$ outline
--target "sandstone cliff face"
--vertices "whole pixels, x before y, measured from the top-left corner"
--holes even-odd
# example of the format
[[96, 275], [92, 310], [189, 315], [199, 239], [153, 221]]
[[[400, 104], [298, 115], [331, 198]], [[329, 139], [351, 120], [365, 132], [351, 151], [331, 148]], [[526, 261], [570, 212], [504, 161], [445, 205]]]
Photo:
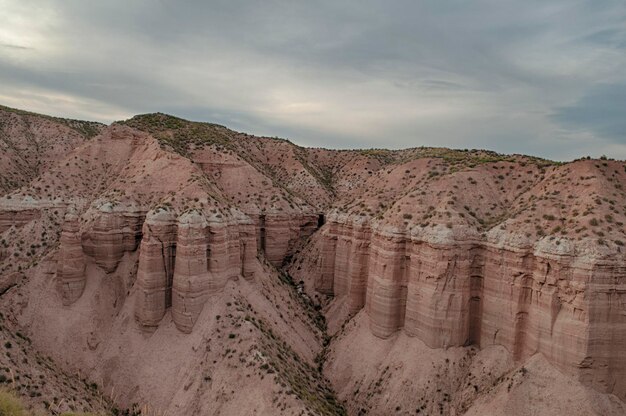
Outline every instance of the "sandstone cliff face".
[[228, 280], [236, 279], [240, 276], [250, 280], [254, 277], [254, 264], [256, 260], [256, 243], [252, 223], [243, 219], [244, 223], [240, 224], [236, 219], [224, 220], [221, 215], [215, 214], [207, 218], [202, 212], [191, 211], [179, 216], [177, 229], [176, 254], [172, 291], [172, 317], [179, 331], [190, 333], [209, 296], [223, 290]]
[[273, 213], [271, 214], [262, 214], [258, 216], [258, 246], [269, 262], [278, 267], [282, 265], [284, 261], [290, 259], [293, 254], [296, 247], [300, 241], [309, 237], [318, 227], [319, 214], [285, 214]]
[[216, 215], [208, 218], [202, 212], [194, 211], [183, 214], [177, 220], [173, 212], [166, 208], [158, 208], [148, 214], [144, 228], [140, 251], [136, 285], [137, 293], [135, 308], [135, 316], [139, 324], [145, 327], [156, 327], [171, 305], [173, 319], [177, 327], [184, 332], [190, 332], [209, 295], [221, 291], [229, 279], [235, 279], [241, 276], [248, 280], [253, 278], [257, 252], [254, 224], [244, 216], [226, 222]]
[[137, 292], [135, 307], [135, 315], [139, 324], [148, 327], [156, 327], [163, 317], [167, 308], [171, 306], [172, 294], [172, 286], [176, 253], [177, 222], [174, 213], [166, 208], [158, 208], [147, 214], [143, 227], [143, 238], [141, 242], [136, 284]]
[[82, 294], [85, 288], [86, 280], [85, 269], [86, 265], [81, 244], [79, 217], [75, 212], [70, 211], [66, 214], [60, 239], [60, 246], [57, 263], [57, 282], [61, 296], [64, 305], [69, 305], [76, 301]]
[[[328, 236], [330, 241], [328, 248], [323, 248], [323, 263], [321, 268], [322, 278], [321, 290], [326, 293], [334, 293], [338, 296], [347, 296], [349, 313], [353, 314], [359, 311], [365, 304], [368, 280], [371, 231], [364, 223], [357, 223], [352, 229], [339, 227], [333, 221], [330, 225], [330, 230], [336, 229], [336, 237], [331, 230]], [[334, 275], [341, 276], [335, 279]]]
[[[438, 353], [469, 344], [485, 347], [504, 346], [520, 363], [538, 351], [562, 370], [597, 388], [625, 397], [626, 303], [624, 243], [626, 239], [625, 170], [622, 161], [579, 161], [561, 165], [522, 156], [505, 156], [482, 151], [418, 148], [395, 151], [336, 151], [301, 148], [285, 141], [241, 135], [219, 126], [188, 122], [163, 115], [146, 115], [130, 121], [131, 127], [115, 124], [65, 157], [22, 189], [0, 199], [0, 275], [21, 266], [29, 268], [45, 254], [56, 255], [57, 288], [66, 306], [83, 296], [94, 296], [79, 306], [96, 305], [95, 311], [125, 331], [130, 309], [140, 327], [154, 329], [169, 312], [179, 330], [192, 335], [175, 340], [200, 339], [207, 321], [197, 322], [218, 310], [218, 300], [231, 296], [264, 294], [280, 311], [298, 309], [293, 303], [278, 302], [263, 275], [275, 275], [275, 269], [259, 262], [285, 268], [310, 291], [329, 295], [326, 311], [331, 332], [339, 328], [345, 317], [356, 315], [365, 332], [360, 343], [390, 344], [398, 337], [418, 345], [417, 337]], [[45, 299], [59, 315], [47, 317], [33, 301], [26, 323], [58, 321], [55, 328], [86, 328], [101, 317], [77, 314], [54, 299]], [[347, 371], [358, 359], [369, 372], [373, 356], [352, 354], [354, 338], [344, 343]], [[86, 340], [47, 332], [58, 350], [69, 344], [83, 352]], [[120, 378], [124, 373], [107, 362], [102, 365], [107, 378]], [[70, 203], [82, 212], [81, 218], [70, 213], [62, 222], [59, 217]], [[142, 337], [132, 327], [129, 332], [151, 342], [168, 338], [157, 330], [154, 337]], [[132, 357], [141, 343], [120, 343]], [[142, 383], [158, 374], [157, 369], [137, 378]], [[325, 214], [332, 205], [328, 223], [317, 232]], [[51, 276], [40, 269], [38, 279], [44, 282]], [[114, 333], [107, 328], [93, 339]], [[88, 348], [99, 348], [89, 335]], [[107, 287], [93, 295], [98, 283]], [[110, 352], [122, 355], [116, 345]], [[345, 391], [350, 399], [357, 391]]]
[[112, 202], [105, 202], [99, 206], [96, 218], [90, 228], [82, 236], [82, 243], [85, 253], [94, 259], [97, 265], [108, 273], [114, 272], [125, 251], [131, 252], [136, 250], [141, 239], [143, 222], [145, 217], [145, 211], [133, 204], [119, 204]]
[[261, 216], [257, 222], [252, 222], [247, 215], [233, 213], [233, 218], [225, 219], [219, 214], [207, 215], [198, 211], [190, 211], [175, 219], [173, 213], [163, 208], [148, 214], [144, 227], [140, 251], [136, 286], [138, 290], [135, 307], [135, 315], [139, 324], [145, 327], [156, 327], [170, 305], [176, 327], [183, 332], [190, 332], [209, 296], [222, 290], [228, 280], [236, 279], [240, 276], [248, 280], [253, 279], [258, 250], [264, 253], [270, 262], [280, 266], [292, 254], [297, 244], [316, 230], [318, 215], [278, 215], [267, 217]]
[[20, 227], [34, 219], [39, 218], [41, 214], [39, 210], [35, 208], [21, 207], [11, 207], [8, 209], [4, 209], [0, 210], [0, 233], [2, 233], [13, 226]]
[[86, 212], [84, 230], [81, 234], [79, 217], [75, 215], [68, 216], [61, 242], [59, 261], [69, 258], [76, 259], [60, 265], [57, 275], [60, 291], [66, 304], [71, 304], [81, 296], [85, 283], [85, 256], [92, 258], [95, 264], [108, 273], [114, 272], [125, 253], [139, 250], [136, 281], [135, 317], [139, 325], [145, 328], [156, 328], [170, 306], [174, 323], [181, 332], [190, 332], [210, 295], [220, 292], [228, 281], [241, 277], [250, 280], [254, 278], [259, 252], [265, 253], [274, 264], [281, 265], [294, 251], [298, 244], [317, 229], [318, 215], [272, 215], [268, 221], [256, 221], [234, 209], [225, 216], [215, 211], [190, 210], [177, 217], [173, 208], [161, 207], [151, 211], [144, 217], [144, 210], [132, 203], [117, 204], [107, 202], [99, 205], [97, 210]]
[[623, 258], [588, 250], [584, 243], [576, 243], [563, 239], [556, 243], [546, 239], [533, 244], [517, 241], [501, 233], [493, 232], [484, 237], [474, 232], [454, 233], [445, 227], [410, 231], [370, 224], [362, 219], [354, 220], [337, 214], [329, 220], [302, 258], [312, 256], [291, 269], [292, 274], [319, 292], [333, 295], [348, 304], [351, 316], [364, 307], [369, 317], [370, 330], [377, 337], [386, 338], [401, 329], [408, 335], [417, 337], [433, 349], [472, 344], [482, 346], [503, 345], [520, 361], [540, 351], [558, 368], [603, 391], [611, 391], [623, 397], [626, 392], [626, 327], [626, 285]]
[[209, 273], [209, 248], [207, 232], [208, 223], [202, 214], [193, 211], [181, 216], [178, 220], [177, 251], [172, 291], [172, 316], [177, 328], [183, 332], [191, 332], [192, 328], [208, 297], [213, 282]]

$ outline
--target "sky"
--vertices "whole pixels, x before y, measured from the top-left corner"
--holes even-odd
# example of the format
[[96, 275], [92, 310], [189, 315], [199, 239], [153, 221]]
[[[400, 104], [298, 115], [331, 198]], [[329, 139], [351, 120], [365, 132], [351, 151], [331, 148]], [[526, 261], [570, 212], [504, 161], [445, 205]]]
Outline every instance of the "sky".
[[587, 155], [626, 159], [626, 2], [622, 0], [421, 0], [213, 1], [122, 0], [93, 1], [75, 0], [0, 0], [0, 104], [58, 116], [110, 122], [143, 113], [163, 112], [194, 120], [215, 122], [246, 133], [287, 138], [299, 145], [334, 148], [399, 148], [421, 146], [488, 149], [506, 153], [523, 153], [564, 161]]

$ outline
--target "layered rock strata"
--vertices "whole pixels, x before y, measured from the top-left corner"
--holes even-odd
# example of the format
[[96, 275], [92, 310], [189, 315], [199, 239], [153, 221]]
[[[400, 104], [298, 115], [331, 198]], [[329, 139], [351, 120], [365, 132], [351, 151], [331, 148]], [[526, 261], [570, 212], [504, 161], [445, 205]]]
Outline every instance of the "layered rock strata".
[[557, 243], [546, 238], [535, 243], [511, 238], [494, 231], [485, 237], [467, 230], [456, 233], [442, 226], [427, 230], [400, 230], [371, 225], [362, 220], [351, 221], [336, 215], [313, 241], [315, 247], [306, 253], [316, 255], [292, 274], [297, 278], [307, 280], [316, 290], [346, 300], [352, 314], [364, 307], [369, 317], [371, 332], [384, 339], [402, 328], [410, 336], [416, 336], [432, 348], [442, 348], [472, 344], [483, 346], [494, 344], [505, 346], [516, 359], [524, 359], [539, 351], [560, 369], [601, 390], [626, 395], [626, 301], [626, 270], [623, 258], [587, 249], [584, 244], [562, 239]]
[[136, 285], [137, 293], [135, 308], [135, 315], [139, 324], [145, 327], [156, 327], [170, 306], [175, 324], [182, 332], [190, 332], [209, 296], [223, 289], [228, 280], [241, 276], [247, 279], [253, 279], [257, 253], [255, 226], [245, 215], [226, 221], [216, 214], [208, 218], [200, 211], [190, 211], [176, 218], [173, 213], [163, 207], [149, 213], [143, 228], [144, 237], [141, 243]]
[[258, 245], [259, 249], [264, 253], [269, 262], [278, 267], [291, 258], [297, 245], [302, 239], [306, 239], [318, 229], [319, 214], [281, 214], [273, 213], [258, 215], [257, 225]]
[[[138, 323], [145, 328], [156, 328], [170, 306], [174, 323], [181, 332], [190, 332], [210, 295], [221, 291], [229, 280], [238, 278], [253, 279], [259, 250], [266, 253], [273, 263], [280, 265], [291, 255], [301, 240], [312, 234], [317, 227], [318, 215], [300, 216], [272, 216], [263, 226], [236, 210], [225, 218], [219, 213], [208, 214], [195, 210], [189, 211], [178, 217], [169, 208], [163, 207], [151, 211], [144, 217], [144, 211], [132, 204], [106, 203], [100, 204], [95, 214], [87, 212], [86, 217], [94, 219], [86, 222], [85, 230], [81, 235], [78, 217], [71, 217], [61, 242], [60, 256], [91, 257], [98, 266], [108, 273], [113, 273], [126, 252], [139, 251], [136, 283], [135, 316]], [[71, 264], [59, 268], [58, 277], [64, 302], [69, 304], [80, 298], [86, 278]], [[265, 248], [259, 249], [260, 240]]]
[[177, 249], [172, 291], [172, 316], [177, 328], [183, 332], [190, 332], [208, 297], [211, 287], [216, 285], [209, 273], [209, 258], [211, 249], [208, 243], [208, 223], [202, 214], [192, 211], [181, 216], [178, 220]]
[[198, 211], [191, 211], [178, 218], [177, 248], [172, 290], [172, 314], [174, 322], [179, 330], [187, 333], [191, 331], [209, 296], [222, 290], [228, 281], [242, 276], [248, 279], [254, 278], [254, 263], [256, 259], [256, 249], [254, 229], [251, 223], [240, 224], [236, 220], [226, 221], [216, 214], [208, 218]]
[[15, 208], [11, 207], [8, 209], [0, 209], [0, 233], [2, 233], [13, 226], [20, 227], [33, 220], [41, 217], [41, 211], [36, 208]]
[[94, 259], [97, 265], [108, 273], [115, 271], [125, 252], [131, 252], [136, 250], [142, 237], [142, 227], [146, 212], [134, 204], [120, 204], [113, 202], [105, 202], [98, 207], [97, 214], [90, 228], [82, 235], [82, 243], [85, 253]]
[[177, 222], [174, 213], [166, 208], [157, 208], [156, 210], [149, 212], [143, 226], [143, 238], [141, 242], [136, 283], [137, 292], [135, 313], [137, 321], [142, 325], [148, 327], [154, 327], [158, 325], [167, 310], [171, 306], [172, 296], [172, 286], [176, 256]]
[[57, 262], [57, 282], [62, 301], [64, 305], [69, 305], [79, 299], [83, 292], [85, 287], [86, 281], [85, 269], [86, 265], [81, 243], [80, 227], [78, 215], [75, 212], [71, 211], [66, 214], [60, 239], [60, 247]]

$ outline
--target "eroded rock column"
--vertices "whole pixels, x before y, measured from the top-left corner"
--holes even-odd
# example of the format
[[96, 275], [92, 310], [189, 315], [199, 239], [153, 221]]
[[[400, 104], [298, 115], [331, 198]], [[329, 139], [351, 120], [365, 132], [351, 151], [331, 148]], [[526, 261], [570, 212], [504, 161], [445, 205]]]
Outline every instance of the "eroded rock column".
[[334, 257], [333, 265], [334, 269], [332, 272], [334, 279], [333, 289], [335, 296], [345, 296], [347, 300], [348, 314], [353, 315], [363, 308], [365, 304], [368, 279], [369, 257], [369, 253], [371, 233], [369, 225], [361, 223], [353, 223], [352, 226], [344, 226], [340, 227], [337, 233], [337, 238], [333, 253], [328, 253]]
[[196, 211], [191, 211], [180, 216], [178, 220], [176, 257], [172, 291], [172, 317], [177, 328], [182, 332], [190, 333], [208, 297], [211, 286], [211, 280], [208, 269], [208, 249], [207, 230], [208, 224], [203, 214]]
[[410, 251], [411, 261], [408, 282], [408, 290], [406, 310], [405, 331], [412, 336], [416, 336], [433, 349], [454, 346], [461, 346], [468, 343], [470, 320], [470, 278], [472, 262], [471, 256], [472, 252], [468, 247], [451, 247], [439, 246], [424, 242], [412, 242]]
[[70, 305], [80, 298], [84, 290], [86, 283], [86, 277], [85, 270], [86, 264], [82, 249], [81, 242], [79, 218], [75, 212], [71, 211], [66, 214], [60, 239], [60, 246], [57, 263], [57, 270], [58, 288], [64, 305]]
[[309, 237], [317, 229], [318, 219], [318, 214], [299, 214], [295, 215], [272, 213], [273, 214], [261, 215], [259, 220], [261, 248], [264, 252], [268, 261], [277, 267], [281, 266], [285, 260], [291, 257], [297, 244], [300, 240]]
[[135, 306], [135, 315], [139, 324], [146, 327], [154, 327], [158, 325], [172, 301], [172, 286], [176, 253], [177, 222], [174, 214], [165, 208], [158, 208], [147, 215], [143, 228], [143, 239], [140, 246], [139, 262], [136, 282], [137, 290], [137, 296]]
[[99, 206], [91, 229], [83, 235], [83, 248], [85, 253], [94, 258], [96, 264], [106, 272], [111, 273], [115, 271], [125, 252], [136, 251], [142, 236], [142, 225], [146, 213], [133, 204], [122, 204], [114, 202], [106, 202]]
[[586, 279], [591, 282], [588, 287], [589, 293], [586, 297], [588, 301], [584, 301], [582, 294], [577, 294], [570, 307], [577, 317], [582, 315], [581, 304], [587, 303], [589, 307], [587, 316], [581, 316], [588, 319], [590, 326], [588, 333], [588, 348], [584, 359], [578, 363], [579, 377], [582, 381], [602, 390], [611, 391], [620, 397], [626, 397], [626, 266], [622, 263], [598, 261], [585, 271], [580, 268], [575, 274], [575, 281], [579, 281], [576, 275], [580, 274], [585, 275]]
[[257, 252], [257, 243], [255, 227], [254, 223], [244, 223], [239, 225], [240, 257], [240, 274], [247, 280], [252, 280], [254, 276]]
[[224, 222], [220, 219], [212, 219], [208, 226], [208, 248], [207, 253], [209, 277], [209, 293], [216, 293], [222, 290], [229, 279], [235, 279], [240, 275], [241, 269], [241, 251], [239, 237], [239, 229], [236, 224]]
[[367, 309], [370, 320], [370, 327], [373, 335], [383, 338], [387, 338], [404, 325], [406, 301], [407, 296], [405, 240], [404, 236], [398, 235], [388, 235], [374, 234], [372, 238], [372, 243], [370, 249], [369, 277], [367, 295]]

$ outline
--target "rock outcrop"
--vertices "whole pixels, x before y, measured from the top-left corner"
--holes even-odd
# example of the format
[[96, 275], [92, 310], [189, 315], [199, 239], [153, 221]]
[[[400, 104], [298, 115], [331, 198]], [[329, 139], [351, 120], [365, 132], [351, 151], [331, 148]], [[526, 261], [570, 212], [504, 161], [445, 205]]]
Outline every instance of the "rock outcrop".
[[257, 224], [258, 232], [258, 246], [269, 262], [278, 267], [291, 258], [298, 243], [302, 240], [307, 238], [317, 230], [318, 226], [318, 214], [281, 214], [273, 213], [259, 215]]
[[333, 295], [347, 302], [351, 315], [364, 307], [369, 317], [370, 330], [376, 337], [386, 338], [402, 328], [408, 335], [417, 337], [433, 349], [474, 344], [480, 346], [503, 345], [520, 361], [540, 351], [558, 368], [603, 391], [611, 391], [622, 396], [626, 393], [626, 346], [626, 271], [623, 258], [589, 249], [584, 242], [545, 239], [533, 244], [521, 242], [495, 231], [484, 237], [474, 232], [455, 232], [442, 226], [429, 229], [401, 230], [337, 215], [328, 223], [303, 255], [314, 257], [297, 263], [301, 266], [292, 269], [295, 278], [305, 280], [319, 292]]
[[[190, 122], [158, 113], [116, 123], [79, 147], [80, 136], [65, 145], [57, 127], [53, 132], [63, 144], [40, 170], [38, 150], [24, 171], [0, 156], [0, 171], [9, 172], [0, 182], [0, 275], [11, 278], [2, 287], [3, 299], [13, 298], [23, 322], [48, 335], [38, 338], [58, 351], [68, 347], [82, 355], [81, 363], [91, 367], [91, 356], [104, 352], [144, 360], [161, 359], [206, 343], [208, 326], [256, 329], [306, 345], [310, 339], [287, 335], [299, 327], [319, 333], [346, 329], [326, 347], [328, 354], [356, 320], [361, 343], [390, 345], [400, 338], [406, 343], [464, 354], [477, 350], [462, 346], [496, 347], [519, 365], [538, 352], [557, 368], [602, 391], [626, 398], [626, 203], [626, 168], [621, 161], [587, 159], [562, 164], [520, 155], [502, 155], [487, 151], [428, 148], [345, 151], [303, 148], [286, 141], [240, 134], [214, 124]], [[127, 325], [127, 311], [132, 307], [138, 327], [153, 330], [170, 316], [177, 329], [191, 336], [179, 337], [167, 349], [154, 345], [172, 335], [168, 330], [145, 337]], [[107, 389], [128, 372], [119, 369], [130, 360], [104, 362], [100, 379]], [[263, 318], [198, 323], [201, 315], [231, 313], [226, 307]], [[340, 386], [349, 378], [354, 388], [346, 397], [367, 394], [352, 370], [354, 362], [346, 362], [346, 372], [335, 380]], [[137, 385], [148, 391], [163, 366], [137, 376]], [[60, 298], [39, 299], [53, 271]], [[186, 365], [196, 378], [214, 370], [198, 371], [183, 353], [171, 366]], [[342, 351], [369, 371], [378, 360]], [[177, 377], [166, 403], [184, 402]], [[311, 301], [326, 313], [327, 327], [309, 306]], [[278, 277], [286, 270], [297, 283], [296, 290]], [[107, 344], [104, 337], [121, 335], [131, 342]], [[392, 404], [395, 394], [388, 385], [380, 396]], [[283, 321], [290, 323], [277, 332], [264, 326]], [[94, 297], [72, 306], [85, 292]], [[262, 308], [246, 310], [264, 297]], [[60, 221], [69, 205], [82, 213], [70, 212]], [[292, 312], [302, 309], [301, 319], [294, 320]]]
[[94, 259], [97, 265], [108, 273], [114, 272], [125, 251], [131, 252], [136, 250], [142, 237], [142, 227], [145, 216], [145, 211], [133, 203], [127, 204], [122, 204], [114, 202], [106, 202], [99, 205], [96, 216], [89, 230], [82, 235], [82, 243], [85, 253]]
[[[137, 322], [144, 328], [156, 328], [170, 306], [175, 324], [182, 332], [190, 332], [209, 296], [222, 290], [228, 280], [242, 278], [253, 279], [259, 251], [278, 267], [291, 257], [299, 244], [317, 229], [318, 215], [290, 215], [285, 214], [260, 216], [256, 222], [235, 209], [225, 217], [218, 213], [207, 214], [200, 210], [190, 210], [177, 218], [173, 210], [166, 207], [157, 208], [146, 215], [145, 210], [133, 203], [103, 202], [96, 210], [87, 212], [85, 231], [80, 233], [80, 221], [73, 217], [68, 229], [74, 232], [61, 240], [61, 255], [89, 256], [107, 273], [114, 273], [125, 252], [134, 252], [139, 248], [136, 284], [135, 315]], [[85, 283], [83, 274], [80, 290], [74, 289], [70, 295], [62, 295], [68, 304], [79, 298]], [[60, 270], [59, 279], [63, 281], [74, 278], [70, 271]], [[82, 248], [76, 246], [76, 238], [82, 239]]]
[[212, 285], [212, 281], [209, 271], [209, 263], [208, 224], [204, 215], [196, 211], [191, 211], [178, 218], [177, 249], [172, 291], [172, 316], [177, 328], [183, 332], [190, 333], [208, 297]]
[[154, 327], [158, 325], [167, 310], [171, 306], [172, 296], [172, 286], [177, 244], [177, 222], [174, 213], [165, 207], [148, 212], [143, 227], [143, 238], [141, 242], [136, 284], [137, 292], [135, 307], [135, 316], [139, 324], [146, 327]]
[[221, 291], [229, 280], [236, 279], [240, 276], [249, 280], [254, 278], [257, 252], [255, 227], [248, 217], [242, 215], [224, 220], [221, 214], [214, 214], [208, 217], [202, 212], [195, 210], [187, 212], [176, 218], [174, 213], [167, 208], [158, 208], [148, 214], [143, 229], [143, 237], [140, 247], [139, 261], [136, 284], [137, 292], [135, 307], [135, 316], [139, 324], [147, 328], [157, 326], [170, 306], [175, 324], [182, 332], [190, 332], [205, 303], [210, 295]]
[[14, 202], [10, 200], [4, 200], [0, 201], [0, 205], [2, 208], [0, 210], [0, 234], [4, 232], [13, 226], [17, 227], [21, 227], [31, 221], [41, 217], [41, 212], [37, 202], [28, 197], [25, 201]]
[[57, 285], [64, 305], [69, 305], [79, 299], [85, 289], [86, 279], [85, 269], [86, 265], [81, 243], [79, 216], [73, 211], [69, 211], [65, 216], [62, 233], [60, 239], [60, 247], [57, 262]]

